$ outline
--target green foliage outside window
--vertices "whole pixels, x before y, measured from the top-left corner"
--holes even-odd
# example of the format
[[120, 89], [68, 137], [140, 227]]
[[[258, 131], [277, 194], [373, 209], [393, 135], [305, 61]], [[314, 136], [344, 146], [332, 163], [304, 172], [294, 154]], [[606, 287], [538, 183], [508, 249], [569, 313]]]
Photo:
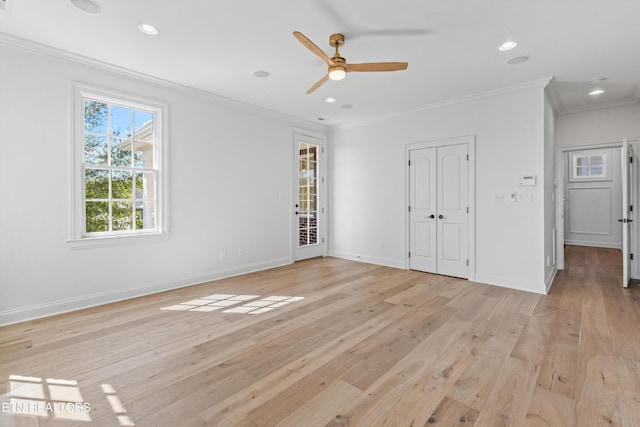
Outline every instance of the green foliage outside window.
[[[127, 168], [144, 166], [144, 153], [134, 150], [132, 130], [133, 119], [129, 119], [129, 126], [121, 126], [127, 113], [134, 118], [131, 108], [114, 106], [88, 99], [85, 103], [84, 138], [86, 233], [109, 232], [109, 220], [113, 231], [130, 230], [137, 229], [144, 229], [144, 217], [142, 196], [144, 192], [144, 173], [125, 169], [117, 169], [118, 166]], [[119, 120], [113, 119], [115, 108], [121, 109]], [[109, 129], [109, 115], [111, 109], [112, 118], [111, 129]], [[148, 116], [153, 117], [151, 113], [140, 112]], [[103, 169], [99, 166], [112, 166]]]

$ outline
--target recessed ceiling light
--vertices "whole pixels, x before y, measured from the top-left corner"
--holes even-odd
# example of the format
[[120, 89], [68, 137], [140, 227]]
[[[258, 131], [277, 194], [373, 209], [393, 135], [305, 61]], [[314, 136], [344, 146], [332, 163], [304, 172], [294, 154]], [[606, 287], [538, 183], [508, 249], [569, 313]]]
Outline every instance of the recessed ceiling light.
[[158, 29], [152, 25], [146, 23], [142, 23], [138, 25], [139, 30], [145, 34], [150, 35], [154, 35], [158, 34]]
[[254, 72], [254, 76], [257, 77], [262, 78], [266, 78], [270, 76], [270, 73], [266, 71], [262, 70], [259, 70]]
[[599, 77], [601, 78], [596, 78], [591, 80], [590, 82], [593, 86], [592, 85], [592, 89], [588, 94], [591, 96], [597, 96], [602, 94], [606, 91], [602, 88], [602, 84], [606, 79], [606, 77]]
[[527, 62], [530, 58], [531, 57], [526, 55], [524, 56], [520, 56], [509, 59], [507, 62], [508, 65], [518, 65]]
[[101, 13], [103, 8], [97, 1], [93, 0], [70, 0], [73, 5], [77, 8], [87, 13], [93, 14], [97, 14]]
[[333, 103], [337, 101], [335, 100], [337, 99], [330, 97], [326, 99], [325, 98], [325, 102], [329, 103]]
[[349, 109], [353, 108], [353, 105], [349, 104], [345, 104], [340, 107], [343, 109]]
[[516, 47], [518, 43], [514, 41], [506, 41], [500, 45], [498, 49], [501, 51], [507, 51], [512, 49]]

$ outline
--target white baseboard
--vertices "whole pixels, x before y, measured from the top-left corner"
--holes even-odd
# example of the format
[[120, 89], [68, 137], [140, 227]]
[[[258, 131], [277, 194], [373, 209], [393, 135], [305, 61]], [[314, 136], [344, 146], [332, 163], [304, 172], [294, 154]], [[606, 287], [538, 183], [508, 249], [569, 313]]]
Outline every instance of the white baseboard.
[[333, 257], [338, 258], [356, 261], [374, 264], [384, 266], [402, 269], [405, 269], [404, 260], [395, 260], [391, 259], [374, 257], [346, 252], [330, 250], [328, 255]]
[[592, 241], [580, 240], [573, 240], [565, 239], [564, 243], [567, 245], [585, 246], [592, 247], [608, 248], [617, 249], [621, 249], [622, 247], [620, 243], [605, 243]]
[[556, 265], [549, 273], [546, 279], [546, 293], [547, 295], [549, 291], [554, 280], [558, 270]]
[[97, 293], [80, 297], [54, 301], [0, 312], [0, 326], [8, 325], [92, 307], [166, 291], [195, 285], [216, 280], [268, 269], [290, 264], [294, 262], [289, 258], [281, 258], [263, 262], [242, 265], [229, 269], [221, 270], [187, 278], [175, 281], [150, 283], [136, 287]]
[[544, 295], [546, 292], [545, 284], [541, 282], [520, 280], [521, 279], [514, 279], [505, 277], [501, 277], [476, 273], [475, 282], [493, 285], [506, 288], [530, 292]]

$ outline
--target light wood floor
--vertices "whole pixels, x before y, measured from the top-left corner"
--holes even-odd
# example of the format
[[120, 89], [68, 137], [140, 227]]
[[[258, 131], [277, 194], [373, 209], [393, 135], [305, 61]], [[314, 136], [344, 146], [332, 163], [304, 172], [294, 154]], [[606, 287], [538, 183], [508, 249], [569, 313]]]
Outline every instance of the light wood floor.
[[[284, 267], [40, 320], [0, 328], [0, 394], [0, 403], [6, 406], [28, 403], [88, 402], [90, 413], [52, 408], [48, 413], [30, 416], [0, 413], [0, 426], [62, 426], [73, 425], [120, 426], [440, 426], [640, 426], [640, 289], [623, 290], [620, 285], [621, 254], [618, 250], [572, 247], [566, 249], [566, 270], [559, 272], [548, 297], [445, 277], [329, 258], [306, 261]], [[280, 305], [262, 313], [227, 313], [223, 312], [271, 296], [304, 297], [292, 302], [274, 298], [241, 310], [260, 310], [260, 304]], [[249, 295], [247, 301], [214, 302], [216, 294]], [[210, 304], [235, 304], [215, 310]], [[84, 417], [88, 421], [71, 421], [67, 418]], [[16, 410], [29, 412], [27, 404]]]

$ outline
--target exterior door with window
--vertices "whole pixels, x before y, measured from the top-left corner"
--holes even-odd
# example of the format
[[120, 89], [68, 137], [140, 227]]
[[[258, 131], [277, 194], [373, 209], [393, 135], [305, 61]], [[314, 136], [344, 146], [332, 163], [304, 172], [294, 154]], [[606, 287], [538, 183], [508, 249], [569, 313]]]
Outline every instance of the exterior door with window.
[[324, 144], [321, 139], [301, 134], [294, 133], [294, 181], [295, 185], [294, 206], [294, 260], [297, 261], [317, 257], [324, 256], [324, 205], [323, 201], [324, 195], [323, 188], [324, 184], [323, 165]]
[[464, 144], [451, 145], [417, 149], [409, 152], [410, 164], [409, 168], [410, 238], [410, 249], [409, 268], [416, 270], [464, 278], [468, 277], [468, 165], [467, 158], [468, 146]]
[[563, 159], [568, 171], [564, 178], [564, 244], [604, 247], [620, 248], [622, 244], [622, 228], [617, 220], [623, 217], [623, 181], [624, 174], [620, 167], [621, 148], [615, 147], [607, 147], [584, 150], [568, 151]]

